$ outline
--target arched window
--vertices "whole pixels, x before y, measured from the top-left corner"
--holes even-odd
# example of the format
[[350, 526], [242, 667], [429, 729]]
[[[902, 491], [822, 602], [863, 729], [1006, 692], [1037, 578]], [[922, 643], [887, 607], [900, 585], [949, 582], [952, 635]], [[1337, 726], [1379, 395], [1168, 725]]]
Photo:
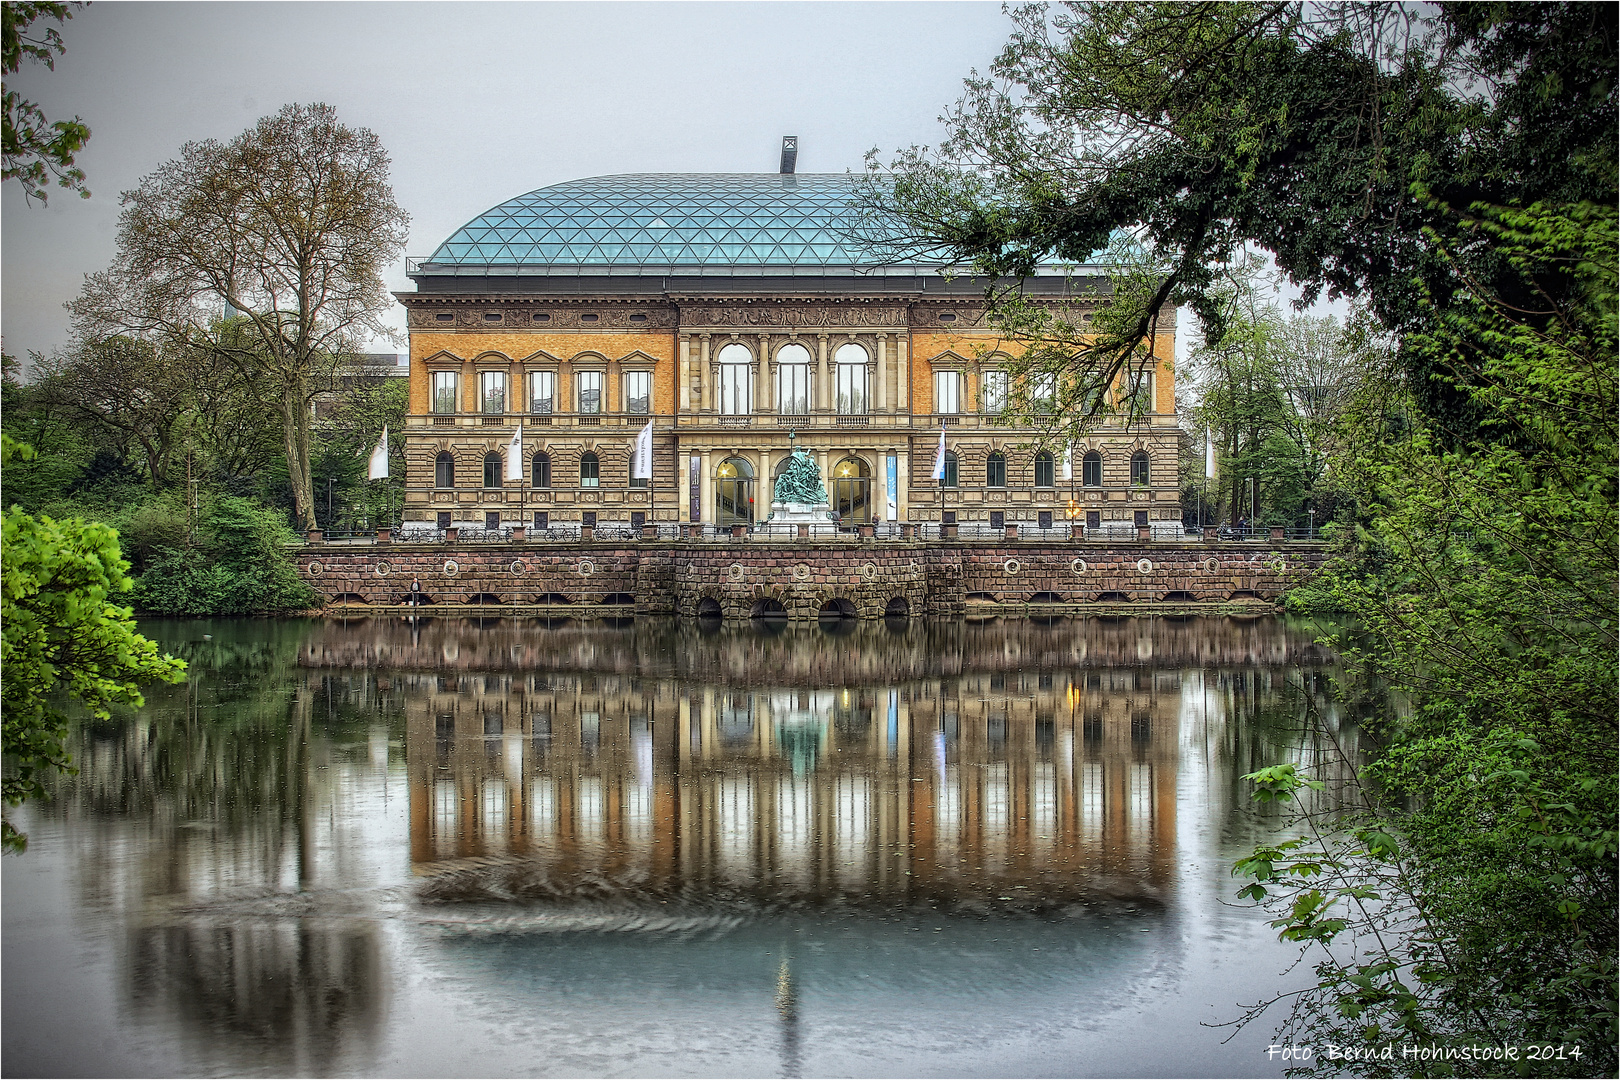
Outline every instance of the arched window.
[[991, 487], [1006, 487], [1006, 460], [1004, 454], [999, 451], [993, 451], [988, 455], [986, 467], [986, 486]]
[[580, 473], [579, 487], [594, 488], [599, 486], [599, 459], [595, 453], [587, 451], [581, 455], [579, 467]]
[[501, 454], [497, 452], [491, 452], [485, 455], [483, 466], [483, 486], [487, 488], [498, 488], [503, 486], [503, 460]]
[[840, 524], [845, 526], [870, 522], [872, 517], [870, 469], [861, 458], [850, 455], [833, 466], [830, 486], [831, 508], [837, 513]]
[[438, 453], [435, 460], [435, 488], [453, 488], [455, 483], [454, 456], [447, 451]]
[[1102, 461], [1099, 451], [1092, 450], [1087, 452], [1083, 458], [1083, 486], [1088, 487], [1102, 487]]
[[722, 526], [753, 523], [754, 518], [754, 468], [745, 458], [729, 457], [719, 463], [715, 472], [716, 522]]
[[1150, 482], [1150, 462], [1149, 455], [1144, 451], [1139, 450], [1132, 455], [1131, 464], [1131, 482], [1133, 486], [1148, 486]]
[[846, 415], [862, 415], [868, 411], [868, 355], [865, 349], [858, 344], [851, 342], [837, 348], [835, 353], [836, 371], [836, 412]]
[[549, 488], [551, 484], [551, 462], [548, 454], [540, 450], [533, 455], [532, 464], [532, 486], [536, 488]]
[[940, 487], [945, 488], [954, 488], [958, 486], [959, 480], [959, 465], [957, 455], [951, 451], [947, 451], [944, 457], [944, 465], [943, 476], [940, 481]]
[[1055, 483], [1054, 457], [1050, 452], [1042, 451], [1036, 455], [1034, 463], [1035, 487], [1054, 487]]
[[719, 413], [726, 415], [749, 415], [752, 410], [752, 390], [753, 356], [747, 347], [737, 343], [730, 343], [721, 348], [717, 357], [719, 368]]
[[810, 353], [805, 346], [795, 343], [788, 343], [777, 352], [777, 384], [776, 405], [778, 413], [785, 415], [803, 415], [809, 413]]

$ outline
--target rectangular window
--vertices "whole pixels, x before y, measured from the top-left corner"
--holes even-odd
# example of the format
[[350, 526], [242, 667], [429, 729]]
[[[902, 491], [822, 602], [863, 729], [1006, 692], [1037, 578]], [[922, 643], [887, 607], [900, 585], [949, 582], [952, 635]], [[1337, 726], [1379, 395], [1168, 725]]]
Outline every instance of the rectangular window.
[[957, 371], [937, 371], [934, 375], [934, 412], [941, 414], [958, 414], [961, 410], [961, 392], [962, 374]]
[[651, 371], [629, 371], [624, 374], [625, 409], [627, 413], [644, 415], [650, 413], [650, 399], [652, 376]]
[[434, 371], [432, 375], [430, 410], [436, 414], [452, 414], [459, 411], [458, 390], [458, 376], [454, 371]]
[[990, 525], [993, 530], [1002, 530], [1005, 526], [1005, 512], [997, 511], [990, 512]]
[[1008, 374], [1003, 371], [986, 371], [983, 376], [982, 389], [982, 407], [985, 412], [993, 414], [1002, 412], [1007, 407], [1008, 389]]
[[720, 397], [719, 410], [722, 415], [746, 415], [751, 414], [752, 364], [722, 364], [719, 369], [720, 375]]
[[549, 415], [555, 411], [556, 373], [548, 371], [531, 372], [529, 377], [530, 395], [529, 411], [533, 414]]
[[838, 364], [836, 389], [837, 395], [837, 412], [844, 415], [859, 415], [867, 413], [867, 364]]
[[507, 373], [499, 371], [485, 371], [480, 373], [480, 407], [482, 412], [488, 414], [502, 414], [506, 412], [507, 392]]
[[577, 412], [581, 414], [600, 414], [602, 407], [602, 392], [603, 374], [599, 371], [581, 371], [576, 374], [577, 404]]
[[1050, 454], [1044, 452], [1037, 455], [1034, 465], [1035, 487], [1054, 487], [1054, 460]]
[[1048, 372], [1035, 375], [1031, 385], [1031, 404], [1037, 413], [1050, 413], [1055, 409], [1057, 394], [1057, 377], [1055, 373]]
[[777, 370], [777, 400], [779, 413], [786, 415], [803, 415], [809, 413], [809, 396], [808, 392], [810, 368], [808, 364], [781, 364]]
[[1006, 486], [1006, 464], [1005, 457], [999, 452], [993, 452], [987, 457], [986, 476], [986, 486], [999, 488]]

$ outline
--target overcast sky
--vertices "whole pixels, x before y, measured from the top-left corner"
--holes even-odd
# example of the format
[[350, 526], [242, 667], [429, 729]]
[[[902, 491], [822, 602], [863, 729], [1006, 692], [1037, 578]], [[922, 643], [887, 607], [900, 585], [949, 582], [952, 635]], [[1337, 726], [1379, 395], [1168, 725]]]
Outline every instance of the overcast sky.
[[[129, 3], [98, 0], [67, 23], [56, 71], [26, 67], [14, 84], [52, 119], [81, 116], [93, 135], [79, 159], [94, 197], [84, 201], [59, 191], [45, 208], [27, 206], [15, 181], [0, 190], [3, 330], [6, 351], [18, 357], [64, 344], [67, 322], [62, 304], [76, 294], [84, 276], [111, 261], [121, 193], [193, 140], [232, 137], [287, 102], [327, 101], [345, 123], [375, 130], [392, 157], [394, 195], [412, 217], [408, 255], [425, 255], [474, 215], [523, 192], [571, 179], [624, 172], [776, 171], [782, 134], [800, 136], [799, 172], [859, 170], [865, 150], [940, 141], [937, 117], [956, 97], [969, 70], [986, 67], [1010, 29], [998, 3]], [[402, 260], [389, 273], [390, 289], [410, 289]]]

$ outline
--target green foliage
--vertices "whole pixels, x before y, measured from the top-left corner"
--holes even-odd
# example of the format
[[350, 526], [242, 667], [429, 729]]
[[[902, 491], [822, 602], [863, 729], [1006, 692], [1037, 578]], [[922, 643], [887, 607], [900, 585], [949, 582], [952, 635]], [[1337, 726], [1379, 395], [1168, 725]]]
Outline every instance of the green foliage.
[[[1386, 904], [1355, 925], [1378, 940], [1355, 961], [1339, 949], [1317, 965], [1319, 985], [1296, 1009], [1294, 1035], [1328, 1041], [1419, 1038], [1447, 1045], [1476, 1040], [1580, 1044], [1583, 1058], [1560, 1066], [1585, 1076], [1615, 1071], [1617, 971], [1617, 748], [1617, 515], [1616, 211], [1584, 204], [1507, 209], [1481, 206], [1460, 218], [1501, 256], [1508, 296], [1477, 286], [1406, 343], [1429, 370], [1462, 386], [1487, 422], [1471, 429], [1434, 430], [1449, 421], [1406, 408], [1401, 437], [1390, 439], [1387, 420], [1402, 391], [1398, 383], [1366, 398], [1341, 467], [1361, 512], [1341, 540], [1339, 565], [1293, 603], [1352, 612], [1362, 630], [1359, 669], [1387, 680], [1419, 706], [1410, 717], [1381, 725], [1389, 744], [1364, 771], [1366, 807], [1345, 821], [1322, 822], [1316, 859], [1332, 862], [1347, 882], [1377, 880]], [[1391, 841], [1359, 853], [1332, 848], [1374, 827]], [[1246, 896], [1289, 904], [1311, 898], [1255, 893]], [[1376, 860], [1386, 849], [1398, 852], [1392, 874]]]
[[[87, 143], [91, 131], [78, 116], [70, 121], [49, 121], [38, 105], [22, 97], [11, 85], [3, 86], [3, 168], [0, 179], [16, 179], [22, 184], [25, 197], [47, 202], [49, 180], [54, 174], [57, 185], [88, 198], [91, 193], [84, 188], [85, 173], [75, 166], [75, 156]], [[54, 58], [66, 51], [57, 27], [34, 28], [40, 19], [52, 19], [63, 26], [81, 4], [9, 0], [2, 5], [3, 22], [0, 26], [0, 65], [7, 77], [18, 74], [24, 57], [54, 70]]]
[[216, 614], [220, 615], [285, 613], [318, 606], [320, 598], [301, 581], [283, 546], [296, 540], [279, 511], [260, 508], [246, 498], [226, 496], [213, 499], [203, 511], [196, 548], [158, 548], [135, 587], [134, 597], [141, 610], [160, 614], [177, 615]]
[[[114, 531], [103, 525], [31, 516], [15, 508], [5, 511], [3, 521], [3, 587], [0, 592], [0, 674], [6, 768], [0, 795], [11, 806], [42, 792], [42, 777], [50, 770], [71, 767], [64, 743], [66, 728], [59, 691], [79, 701], [93, 716], [107, 717], [113, 704], [141, 704], [140, 682], [178, 680], [185, 664], [159, 652], [155, 644], [136, 633], [129, 609], [111, 603], [131, 586]], [[33, 451], [0, 432], [0, 462], [27, 458]], [[24, 839], [6, 822], [3, 835], [7, 848], [21, 847]]]

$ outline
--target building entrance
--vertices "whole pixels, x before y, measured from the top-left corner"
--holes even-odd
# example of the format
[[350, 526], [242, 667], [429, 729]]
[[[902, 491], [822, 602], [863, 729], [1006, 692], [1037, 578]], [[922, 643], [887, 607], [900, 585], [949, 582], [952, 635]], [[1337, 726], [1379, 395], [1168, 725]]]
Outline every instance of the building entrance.
[[754, 471], [752, 466], [745, 458], [731, 457], [722, 461], [716, 469], [715, 480], [716, 521], [719, 526], [750, 525], [754, 522]]
[[837, 515], [840, 527], [849, 527], [872, 522], [871, 476], [869, 468], [862, 459], [851, 455], [833, 467], [829, 494], [832, 501], [832, 509]]

